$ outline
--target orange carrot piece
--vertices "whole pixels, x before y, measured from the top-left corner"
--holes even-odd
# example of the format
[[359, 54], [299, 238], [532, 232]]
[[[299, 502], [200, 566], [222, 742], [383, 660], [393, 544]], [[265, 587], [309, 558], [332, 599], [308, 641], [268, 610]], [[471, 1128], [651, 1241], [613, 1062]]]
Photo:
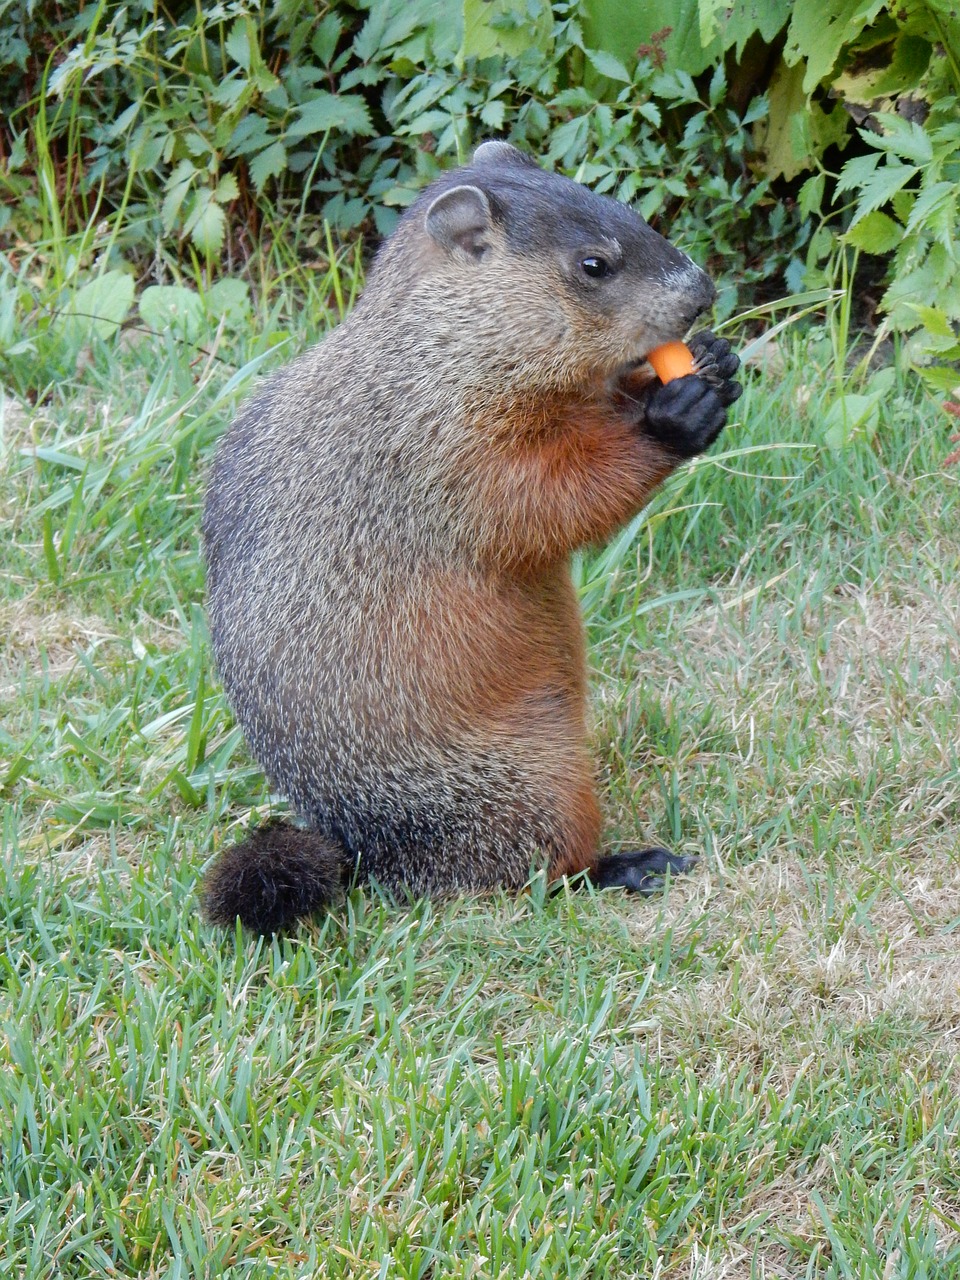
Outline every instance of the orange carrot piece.
[[665, 383], [694, 372], [695, 364], [693, 355], [683, 342], [671, 341], [658, 347], [649, 353], [647, 359], [661, 381]]

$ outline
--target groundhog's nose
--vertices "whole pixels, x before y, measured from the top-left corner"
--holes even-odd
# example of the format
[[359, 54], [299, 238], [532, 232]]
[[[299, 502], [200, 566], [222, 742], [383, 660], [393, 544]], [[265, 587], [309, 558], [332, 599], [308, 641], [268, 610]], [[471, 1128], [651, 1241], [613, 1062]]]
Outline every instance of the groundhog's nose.
[[716, 288], [709, 276], [691, 261], [683, 282], [683, 297], [681, 305], [684, 319], [689, 326], [696, 318], [713, 305], [716, 298]]

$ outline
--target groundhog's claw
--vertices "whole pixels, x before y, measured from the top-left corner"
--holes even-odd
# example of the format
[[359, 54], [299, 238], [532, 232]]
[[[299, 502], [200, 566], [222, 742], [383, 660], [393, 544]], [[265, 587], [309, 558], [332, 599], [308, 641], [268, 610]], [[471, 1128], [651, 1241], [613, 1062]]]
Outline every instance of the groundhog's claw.
[[688, 345], [695, 361], [695, 374], [709, 383], [725, 406], [734, 403], [742, 393], [742, 386], [733, 380], [740, 367], [739, 357], [732, 351], [728, 341], [718, 337], [708, 330], [704, 330], [693, 336]]

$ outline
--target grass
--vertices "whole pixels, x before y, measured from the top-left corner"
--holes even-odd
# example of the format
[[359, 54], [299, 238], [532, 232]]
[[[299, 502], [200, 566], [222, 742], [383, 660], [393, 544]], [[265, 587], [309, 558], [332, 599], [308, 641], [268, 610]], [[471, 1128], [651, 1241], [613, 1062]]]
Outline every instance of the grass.
[[[0, 995], [0, 1249], [6, 1274], [22, 1277], [608, 1277], [944, 1280], [960, 1273], [960, 953], [960, 554], [957, 475], [939, 467], [946, 448], [934, 414], [904, 378], [886, 398], [877, 437], [831, 453], [819, 436], [836, 353], [815, 335], [786, 348], [782, 374], [753, 376], [724, 449], [683, 471], [657, 500], [640, 529], [578, 565], [595, 669], [596, 739], [612, 845], [656, 838], [704, 855], [700, 869], [655, 901], [568, 891], [398, 909], [372, 894], [352, 896], [341, 913], [271, 943], [212, 932], [197, 915], [196, 879], [216, 848], [272, 803], [219, 693], [204, 629], [197, 528], [205, 462], [234, 405], [255, 373], [284, 359], [350, 301], [350, 267], [305, 275], [279, 259], [242, 324], [206, 316], [193, 338], [94, 327], [83, 344], [41, 317], [3, 369], [2, 442], [0, 621], [3, 979]], [[37, 259], [6, 276], [0, 302], [22, 288]]]

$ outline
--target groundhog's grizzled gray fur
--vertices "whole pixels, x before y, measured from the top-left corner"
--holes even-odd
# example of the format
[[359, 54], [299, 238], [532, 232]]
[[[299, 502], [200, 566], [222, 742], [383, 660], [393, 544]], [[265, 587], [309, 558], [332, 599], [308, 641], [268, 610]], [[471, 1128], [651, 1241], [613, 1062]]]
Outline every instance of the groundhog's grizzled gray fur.
[[323, 343], [274, 376], [242, 410], [223, 440], [210, 477], [204, 522], [212, 637], [223, 683], [257, 760], [308, 828], [271, 823], [221, 855], [205, 882], [209, 918], [269, 932], [329, 903], [355, 873], [415, 894], [522, 886], [539, 862], [553, 878], [586, 870], [601, 884], [644, 889], [689, 862], [659, 849], [599, 858], [600, 819], [587, 740], [584, 637], [567, 560], [574, 548], [601, 541], [636, 513], [677, 463], [710, 445], [739, 391], [730, 347], [707, 332], [692, 339], [698, 373], [661, 387], [643, 359], [657, 345], [682, 336], [715, 295], [708, 277], [626, 206], [543, 170], [506, 143], [480, 146], [470, 166], [442, 177], [418, 199], [383, 246], [356, 309]]

